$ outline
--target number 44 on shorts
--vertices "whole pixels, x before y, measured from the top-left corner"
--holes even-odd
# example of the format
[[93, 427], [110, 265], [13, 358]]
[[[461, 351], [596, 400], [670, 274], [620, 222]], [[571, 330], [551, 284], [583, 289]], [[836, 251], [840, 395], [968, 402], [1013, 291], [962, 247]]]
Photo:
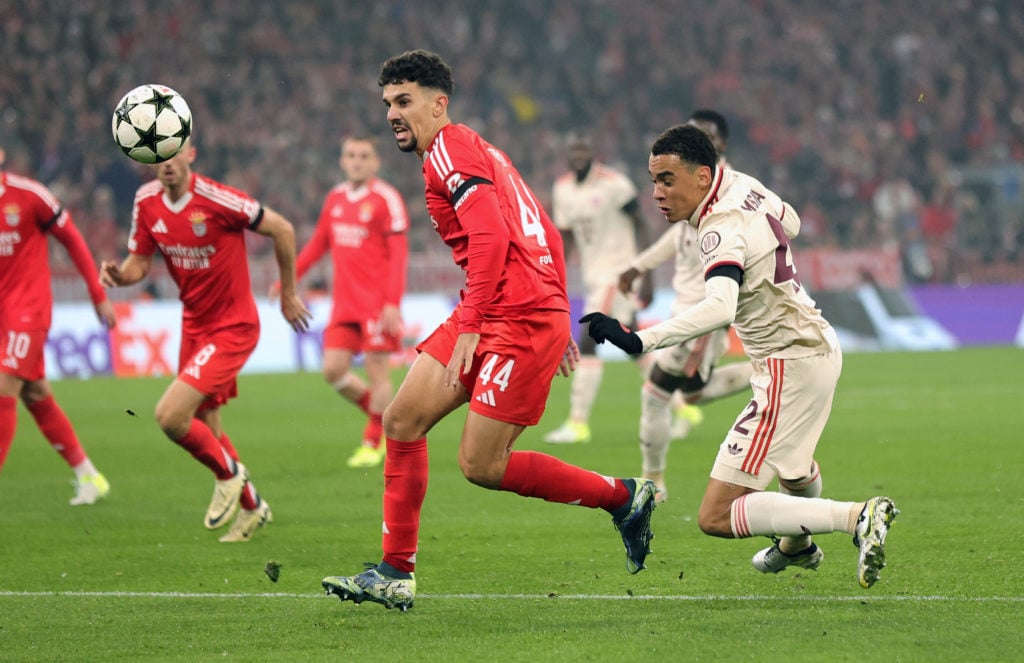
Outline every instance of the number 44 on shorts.
[[478, 379], [481, 385], [485, 386], [491, 382], [498, 387], [501, 392], [505, 391], [509, 384], [511, 373], [514, 367], [514, 360], [509, 359], [495, 372], [497, 365], [501, 358], [499, 355], [492, 353], [484, 361], [484, 363], [478, 374]]

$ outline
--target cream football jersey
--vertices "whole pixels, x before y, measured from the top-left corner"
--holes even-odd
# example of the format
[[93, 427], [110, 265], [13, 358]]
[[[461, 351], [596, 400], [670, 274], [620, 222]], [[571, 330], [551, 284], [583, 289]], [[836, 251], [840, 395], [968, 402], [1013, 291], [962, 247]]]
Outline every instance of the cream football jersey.
[[753, 177], [731, 170], [716, 169], [711, 190], [689, 221], [697, 230], [700, 253], [705, 275], [719, 266], [733, 265], [742, 268], [743, 280], [739, 290], [736, 316], [733, 324], [747, 355], [754, 360], [768, 357], [795, 358], [831, 352], [837, 343], [835, 334], [799, 280], [790, 241], [799, 231], [800, 220], [794, 209]]
[[553, 221], [560, 230], [571, 230], [580, 256], [584, 286], [589, 290], [616, 283], [618, 274], [626, 270], [637, 253], [634, 225], [629, 215], [622, 208], [637, 196], [637, 190], [629, 179], [617, 171], [595, 161], [583, 182], [578, 182], [575, 173], [567, 173], [557, 179], [553, 188]]
[[696, 232], [688, 223], [680, 222], [671, 225], [657, 241], [642, 252], [632, 261], [631, 266], [644, 273], [652, 271], [670, 257], [675, 258], [672, 286], [675, 296], [671, 311], [674, 316], [700, 301], [704, 295], [704, 273], [703, 264], [699, 252]]

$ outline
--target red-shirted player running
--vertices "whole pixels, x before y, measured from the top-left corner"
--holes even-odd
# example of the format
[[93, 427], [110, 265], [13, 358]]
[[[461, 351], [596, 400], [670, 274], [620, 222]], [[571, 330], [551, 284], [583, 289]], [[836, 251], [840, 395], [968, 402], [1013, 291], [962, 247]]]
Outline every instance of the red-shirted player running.
[[179, 290], [183, 308], [182, 338], [179, 356], [179, 372], [156, 406], [155, 416], [163, 432], [216, 475], [215, 490], [203, 523], [212, 530], [226, 525], [241, 504], [238, 516], [221, 542], [248, 541], [255, 530], [273, 517], [268, 503], [258, 495], [232, 443], [221, 428], [219, 408], [237, 394], [236, 376], [257, 344], [260, 324], [251, 288], [243, 231], [252, 230], [272, 239], [282, 284], [281, 313], [296, 331], [306, 330], [310, 314], [295, 293], [293, 227], [284, 217], [242, 193], [191, 171], [196, 151], [190, 142], [175, 157], [155, 167], [158, 179], [141, 186], [136, 194], [128, 246], [130, 254], [120, 265], [105, 260], [100, 267], [100, 282], [106, 286], [127, 286], [138, 282], [149, 273], [154, 253], [160, 251]]
[[434, 225], [467, 276], [460, 303], [447, 321], [418, 346], [420, 353], [383, 416], [387, 441], [383, 506], [383, 558], [381, 563], [356, 576], [323, 578], [322, 585], [328, 592], [359, 603], [368, 600], [404, 610], [413, 605], [419, 518], [428, 478], [426, 434], [438, 421], [464, 404], [470, 403], [457, 456], [466, 479], [482, 487], [609, 511], [625, 545], [629, 572], [642, 570], [652, 536], [650, 522], [656, 490], [652, 482], [640, 479], [617, 479], [576, 467], [546, 454], [511, 449], [525, 427], [539, 422], [555, 373], [569, 374], [580, 354], [571, 337], [563, 252], [558, 231], [506, 155], [466, 126], [450, 123], [447, 108], [453, 85], [450, 68], [436, 54], [418, 49], [385, 61], [379, 79], [389, 122], [401, 151], [414, 152], [422, 158], [427, 210]]
[[0, 254], [0, 469], [12, 443], [16, 425], [16, 399], [20, 396], [46, 439], [73, 469], [76, 477], [76, 492], [69, 502], [73, 505], [91, 505], [109, 493], [109, 482], [95, 467], [84, 451], [70, 422], [55, 400], [45, 375], [44, 348], [51, 322], [52, 304], [47, 236], [51, 235], [63, 244], [86, 283], [99, 320], [109, 329], [115, 325], [113, 309], [98, 283], [96, 266], [85, 242], [73, 223], [71, 216], [45, 186], [35, 180], [2, 171], [6, 153], [0, 148]]
[[[405, 204], [395, 188], [376, 177], [381, 163], [372, 138], [352, 136], [342, 139], [340, 164], [347, 181], [335, 186], [326, 197], [314, 233], [297, 258], [296, 270], [299, 280], [330, 250], [333, 268], [333, 303], [331, 317], [323, 338], [323, 375], [329, 384], [368, 415], [361, 444], [347, 461], [349, 467], [358, 468], [379, 466], [384, 456], [382, 414], [392, 397], [390, 374], [390, 353], [400, 350], [402, 325], [400, 306], [406, 278], [408, 220]], [[353, 357], [362, 352], [368, 384], [351, 371]], [[275, 283], [270, 296], [276, 297], [279, 285]]]

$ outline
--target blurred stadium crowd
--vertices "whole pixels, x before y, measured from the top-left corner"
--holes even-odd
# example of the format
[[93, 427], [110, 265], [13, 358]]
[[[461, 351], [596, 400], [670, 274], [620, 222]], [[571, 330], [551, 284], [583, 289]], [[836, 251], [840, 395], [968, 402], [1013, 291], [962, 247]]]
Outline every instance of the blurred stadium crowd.
[[[7, 149], [9, 169], [41, 178], [71, 208], [98, 258], [122, 256], [134, 188], [150, 173], [120, 154], [110, 139], [110, 114], [120, 95], [141, 82], [164, 82], [187, 97], [195, 118], [199, 170], [249, 192], [295, 221], [302, 241], [311, 232], [324, 194], [339, 177], [337, 138], [350, 132], [378, 135], [387, 178], [407, 196], [413, 223], [411, 269], [449, 262], [424, 213], [420, 172], [414, 159], [393, 149], [375, 79], [382, 60], [413, 47], [439, 51], [453, 66], [457, 85], [451, 113], [508, 152], [545, 202], [554, 178], [566, 167], [561, 136], [573, 127], [591, 130], [600, 156], [625, 168], [641, 190], [652, 226], [661, 223], [647, 197], [647, 152], [654, 135], [699, 107], [718, 108], [731, 122], [729, 160], [793, 201], [805, 221], [802, 244], [864, 247], [899, 242], [908, 279], [927, 282], [1024, 280], [1024, 15], [1018, 0], [953, 0], [923, 4], [918, 0], [721, 0], [701, 3], [613, 0], [412, 0], [269, 2], [237, 0], [0, 0], [0, 141]], [[433, 287], [437, 282], [410, 274], [410, 286]], [[270, 247], [253, 237], [253, 252], [266, 254]]]

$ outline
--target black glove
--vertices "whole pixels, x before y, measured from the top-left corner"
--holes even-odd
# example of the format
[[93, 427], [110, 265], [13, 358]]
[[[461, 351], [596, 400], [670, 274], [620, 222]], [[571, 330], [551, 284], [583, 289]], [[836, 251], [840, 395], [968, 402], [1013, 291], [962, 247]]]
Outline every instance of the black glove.
[[627, 353], [632, 355], [641, 354], [643, 350], [643, 344], [637, 334], [627, 329], [617, 320], [602, 313], [595, 312], [587, 314], [580, 319], [579, 323], [589, 323], [588, 334], [598, 343], [602, 343], [607, 340]]

